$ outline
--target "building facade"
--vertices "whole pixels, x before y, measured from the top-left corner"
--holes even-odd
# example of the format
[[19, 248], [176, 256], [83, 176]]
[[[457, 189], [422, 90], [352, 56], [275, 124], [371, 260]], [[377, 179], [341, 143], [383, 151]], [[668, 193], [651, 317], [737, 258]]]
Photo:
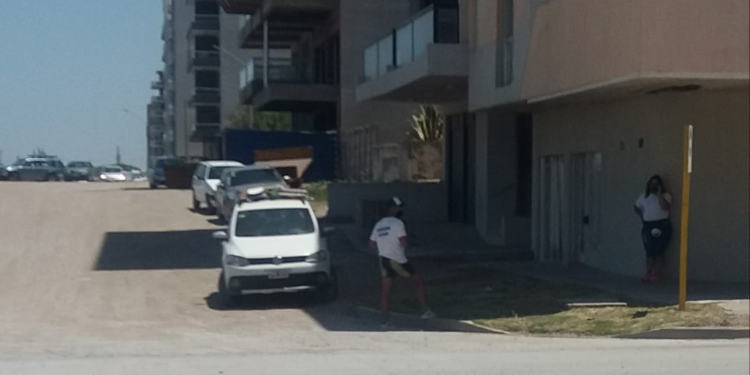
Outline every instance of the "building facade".
[[354, 96], [356, 87], [362, 78], [362, 49], [372, 39], [382, 34], [384, 28], [393, 27], [398, 20], [410, 14], [411, 5], [407, 2], [376, 0], [339, 1], [335, 0], [299, 0], [291, 1], [269, 0], [218, 0], [223, 9], [228, 12], [247, 15], [239, 34], [240, 46], [251, 51], [254, 57], [249, 61], [241, 80], [244, 84], [240, 100], [259, 111], [291, 112], [294, 131], [337, 131], [340, 139], [339, 174], [340, 179], [363, 181], [388, 181], [408, 179], [408, 153], [404, 150], [410, 117], [417, 106], [409, 103], [358, 102]]
[[146, 131], [147, 139], [147, 166], [151, 167], [155, 159], [160, 157], [173, 155], [172, 132], [165, 122], [165, 113], [164, 76], [162, 71], [157, 72], [158, 79], [151, 83], [151, 89], [156, 90], [156, 95], [152, 96], [150, 102], [147, 106], [147, 127]]
[[681, 196], [683, 130], [693, 124], [695, 133], [689, 227], [689, 279], [748, 282], [748, 207], [748, 2], [739, 0], [632, 0], [508, 0], [436, 1], [418, 4], [419, 11], [382, 30], [385, 36], [362, 48], [364, 80], [355, 89], [358, 102], [417, 102], [438, 104], [450, 115], [446, 141], [446, 182], [449, 217], [455, 221], [472, 223], [486, 241], [507, 248], [530, 247], [538, 260], [566, 263], [578, 262], [612, 272], [636, 276], [642, 272], [644, 256], [640, 240], [640, 222], [631, 209], [650, 175], [661, 174], [674, 198], [671, 218], [676, 231], [667, 254], [669, 275], [676, 276]]
[[164, 70], [165, 124], [173, 129], [174, 155], [187, 159], [217, 159], [222, 157], [222, 130], [231, 125], [231, 119], [239, 104], [239, 73], [244, 68], [243, 63], [246, 59], [246, 52], [237, 48], [236, 39], [240, 24], [240, 17], [223, 12], [215, 0], [164, 0], [164, 24], [162, 36], [164, 43], [163, 59], [165, 66]]

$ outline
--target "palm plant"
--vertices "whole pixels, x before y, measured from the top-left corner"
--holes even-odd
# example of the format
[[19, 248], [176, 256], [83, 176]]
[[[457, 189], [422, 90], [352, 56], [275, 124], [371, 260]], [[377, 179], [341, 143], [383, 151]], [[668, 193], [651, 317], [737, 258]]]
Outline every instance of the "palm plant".
[[442, 140], [443, 138], [445, 123], [445, 116], [433, 105], [421, 105], [419, 113], [411, 115], [411, 129], [410, 133], [412, 140], [426, 143], [438, 141]]

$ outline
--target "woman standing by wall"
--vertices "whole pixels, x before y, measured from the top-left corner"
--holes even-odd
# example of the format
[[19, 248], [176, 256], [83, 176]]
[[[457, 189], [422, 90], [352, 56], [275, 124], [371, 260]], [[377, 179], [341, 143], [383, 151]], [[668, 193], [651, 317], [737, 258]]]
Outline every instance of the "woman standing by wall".
[[634, 207], [635, 212], [641, 219], [643, 224], [641, 232], [641, 236], [646, 253], [646, 272], [641, 281], [648, 282], [655, 282], [660, 279], [664, 264], [664, 253], [672, 236], [672, 227], [669, 219], [672, 197], [665, 189], [663, 181], [659, 175], [655, 175], [648, 179], [644, 193], [636, 201]]

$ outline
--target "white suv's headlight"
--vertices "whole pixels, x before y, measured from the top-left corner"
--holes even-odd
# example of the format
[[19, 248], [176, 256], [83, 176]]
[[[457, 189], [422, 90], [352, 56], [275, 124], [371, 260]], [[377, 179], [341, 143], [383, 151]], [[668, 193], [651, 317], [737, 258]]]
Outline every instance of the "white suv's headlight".
[[328, 258], [328, 254], [326, 250], [321, 250], [317, 252], [310, 255], [306, 258], [306, 262], [310, 262], [314, 263], [326, 261]]
[[249, 260], [245, 258], [233, 255], [225, 255], [224, 259], [224, 263], [229, 266], [246, 266], [249, 264]]

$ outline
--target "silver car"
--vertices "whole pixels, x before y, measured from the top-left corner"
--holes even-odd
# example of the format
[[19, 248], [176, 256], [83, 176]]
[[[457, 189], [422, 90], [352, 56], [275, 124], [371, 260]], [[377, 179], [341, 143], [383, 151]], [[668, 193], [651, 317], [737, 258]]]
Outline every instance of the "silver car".
[[60, 181], [64, 179], [65, 168], [62, 162], [58, 158], [44, 157], [29, 157], [16, 161], [13, 165], [6, 167], [7, 177], [9, 180], [22, 181]]
[[215, 194], [215, 200], [217, 216], [225, 222], [231, 215], [236, 204], [240, 199], [240, 195], [244, 193], [248, 188], [257, 187], [279, 187], [288, 188], [283, 178], [274, 168], [260, 165], [254, 165], [246, 167], [228, 169], [223, 172]]

